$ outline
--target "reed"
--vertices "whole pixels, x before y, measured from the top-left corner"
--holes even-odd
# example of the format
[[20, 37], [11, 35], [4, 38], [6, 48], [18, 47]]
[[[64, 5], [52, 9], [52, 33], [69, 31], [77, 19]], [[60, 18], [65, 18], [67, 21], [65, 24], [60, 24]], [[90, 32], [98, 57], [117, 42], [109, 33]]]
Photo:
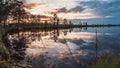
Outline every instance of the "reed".
[[119, 68], [120, 66], [120, 58], [119, 57], [113, 58], [109, 59], [111, 58], [106, 57], [98, 59], [95, 63], [93, 63], [91, 68]]
[[4, 35], [5, 31], [5, 29], [4, 28], [0, 28], [0, 67], [5, 68], [7, 67], [7, 62], [9, 58], [9, 52], [5, 46], [5, 45], [2, 40], [2, 36]]

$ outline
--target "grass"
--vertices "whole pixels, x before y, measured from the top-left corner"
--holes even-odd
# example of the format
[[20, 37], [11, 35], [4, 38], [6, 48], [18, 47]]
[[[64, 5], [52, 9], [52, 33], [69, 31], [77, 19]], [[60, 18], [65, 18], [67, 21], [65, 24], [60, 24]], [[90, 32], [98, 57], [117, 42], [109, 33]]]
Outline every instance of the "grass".
[[4, 35], [5, 31], [5, 29], [4, 28], [0, 28], [0, 67], [5, 68], [6, 68], [8, 59], [9, 59], [9, 52], [5, 46], [5, 45], [2, 40], [2, 36]]
[[2, 40], [3, 36], [4, 35], [6, 30], [8, 29], [12, 29], [10, 28], [0, 28], [0, 68], [32, 68], [30, 63], [28, 62], [27, 62], [24, 64], [20, 64], [15, 61], [14, 61], [10, 58], [10, 54], [8, 50]]
[[1, 28], [0, 29], [0, 58], [1, 56], [0, 60], [7, 60], [7, 59], [9, 56], [9, 52], [2, 41], [2, 37], [5, 32], [5, 29]]
[[92, 64], [92, 68], [120, 68], [120, 58], [119, 57], [115, 58], [108, 59], [108, 57], [103, 57], [99, 59], [94, 63]]

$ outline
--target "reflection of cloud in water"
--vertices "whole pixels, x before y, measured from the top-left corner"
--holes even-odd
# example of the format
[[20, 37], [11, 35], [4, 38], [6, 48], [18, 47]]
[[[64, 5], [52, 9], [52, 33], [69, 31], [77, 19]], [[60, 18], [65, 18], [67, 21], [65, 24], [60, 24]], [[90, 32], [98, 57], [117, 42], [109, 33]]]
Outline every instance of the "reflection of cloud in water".
[[103, 35], [108, 35], [109, 36], [114, 34], [112, 33], [100, 33]]
[[113, 35], [110, 33], [105, 33], [105, 35]]
[[[69, 34], [65, 36], [64, 35], [65, 39], [78, 40], [82, 39], [86, 40], [90, 40], [94, 38], [96, 34], [95, 33], [83, 32], [73, 32]], [[63, 37], [61, 36], [58, 38], [63, 39]], [[102, 35], [100, 33], [97, 35]]]
[[[87, 52], [83, 50], [78, 49], [82, 46], [87, 45], [91, 42], [94, 42], [91, 40], [94, 40], [95, 35], [94, 33], [82, 32], [74, 32], [70, 33], [69, 35], [69, 33], [66, 35], [65, 36], [61, 34], [60, 35], [58, 38], [58, 41], [56, 42], [55, 43], [53, 39], [51, 39], [51, 36], [42, 36], [42, 40], [44, 41], [39, 41], [37, 40], [30, 43], [32, 44], [27, 44], [29, 47], [26, 52], [27, 52], [28, 55], [32, 55], [34, 56], [38, 55], [42, 52], [48, 52], [48, 56], [52, 57], [56, 57], [62, 59], [66, 57], [70, 57], [70, 55], [75, 57], [76, 56], [83, 56], [87, 55]], [[72, 53], [72, 55], [71, 55], [69, 50], [67, 46], [66, 47], [66, 43], [68, 45]], [[65, 38], [66, 40], [67, 41], [63, 43], [62, 40], [63, 42]], [[100, 35], [99, 33], [98, 35]], [[80, 43], [82, 44], [79, 44]]]
[[[75, 65], [77, 66], [77, 63], [79, 63], [78, 66], [77, 68], [81, 66], [79, 64], [84, 64], [82, 66], [88, 62], [94, 59], [95, 59], [96, 55], [99, 57], [100, 55], [107, 54], [115, 56], [118, 55], [116, 54], [120, 55], [120, 44], [119, 40], [120, 40], [119, 34], [115, 33], [107, 33], [103, 32], [97, 33], [98, 41], [98, 46], [96, 46], [96, 34], [91, 32], [70, 32], [72, 33], [66, 32], [69, 30], [54, 30], [50, 31], [46, 31], [30, 32], [32, 31], [26, 32], [20, 32], [18, 36], [18, 34], [10, 35], [8, 35], [8, 39], [10, 39], [10, 43], [12, 40], [16, 40], [19, 41], [19, 38], [24, 37], [27, 42], [26, 41], [28, 48], [26, 50], [26, 57], [29, 57], [33, 62], [33, 68], [37, 68], [40, 67], [47, 68], [40, 65], [51, 66], [58, 65], [59, 68], [64, 68], [62, 67], [69, 68], [76, 68], [76, 67], [70, 67]], [[81, 68], [85, 68], [83, 67], [81, 67]], [[68, 66], [65, 66], [66, 65]]]
[[[53, 43], [53, 42], [48, 42], [46, 43], [46, 46], [45, 46], [46, 48], [43, 47], [43, 45], [39, 45], [38, 43], [37, 45], [34, 44], [29, 46], [29, 48], [27, 49], [27, 51], [26, 51], [28, 55], [32, 55], [32, 56], [35, 56], [40, 54], [44, 52], [48, 52], [48, 54], [50, 57], [61, 57], [61, 55], [69, 55], [70, 56], [69, 52], [70, 53], [66, 45], [62, 43], [56, 43], [56, 42]], [[67, 42], [68, 46], [69, 46], [73, 54], [75, 55], [76, 54], [79, 54], [75, 56], [80, 56], [80, 55], [83, 55], [83, 56], [87, 54], [87, 53], [81, 50], [77, 50], [77, 48], [79, 48], [79, 46], [76, 45], [77, 45], [71, 42]], [[38, 45], [38, 46], [37, 45]], [[64, 57], [65, 57], [65, 56]]]

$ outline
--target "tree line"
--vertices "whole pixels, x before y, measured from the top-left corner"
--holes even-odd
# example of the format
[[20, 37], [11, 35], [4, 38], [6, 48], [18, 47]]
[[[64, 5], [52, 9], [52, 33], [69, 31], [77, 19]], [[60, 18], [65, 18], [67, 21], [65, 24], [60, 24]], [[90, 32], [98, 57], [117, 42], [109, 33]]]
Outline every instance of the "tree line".
[[[23, 2], [22, 1], [14, 0], [0, 0], [0, 24], [3, 24], [5, 26], [6, 25], [6, 21], [8, 17], [8, 15], [11, 15], [15, 18], [22, 14], [24, 12], [25, 12], [22, 8]], [[16, 17], [16, 15], [17, 15], [17, 16]]]

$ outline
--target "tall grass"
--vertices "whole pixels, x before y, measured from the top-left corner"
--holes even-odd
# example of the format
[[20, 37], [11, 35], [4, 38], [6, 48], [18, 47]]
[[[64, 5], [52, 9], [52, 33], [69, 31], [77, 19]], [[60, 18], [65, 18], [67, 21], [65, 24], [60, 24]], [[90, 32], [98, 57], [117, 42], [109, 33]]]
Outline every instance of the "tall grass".
[[115, 58], [110, 58], [112, 59], [109, 58], [108, 60], [108, 57], [106, 57], [98, 59], [95, 63], [92, 64], [92, 68], [120, 68], [120, 58], [119, 57]]
[[5, 68], [6, 68], [8, 59], [9, 59], [9, 52], [2, 41], [2, 36], [4, 35], [5, 31], [5, 29], [4, 28], [0, 28], [0, 67]]
[[1, 59], [0, 60], [7, 60], [9, 53], [7, 49], [2, 41], [2, 37], [4, 34], [5, 33], [5, 29], [1, 28], [0, 29], [0, 53]]
[[7, 28], [3, 29], [5, 28], [0, 28], [0, 68], [32, 68], [31, 63], [27, 62], [24, 64], [20, 64], [16, 62], [18, 61], [14, 61], [8, 56], [10, 56], [9, 52], [2, 40], [3, 36], [4, 35], [6, 30], [11, 28]]

